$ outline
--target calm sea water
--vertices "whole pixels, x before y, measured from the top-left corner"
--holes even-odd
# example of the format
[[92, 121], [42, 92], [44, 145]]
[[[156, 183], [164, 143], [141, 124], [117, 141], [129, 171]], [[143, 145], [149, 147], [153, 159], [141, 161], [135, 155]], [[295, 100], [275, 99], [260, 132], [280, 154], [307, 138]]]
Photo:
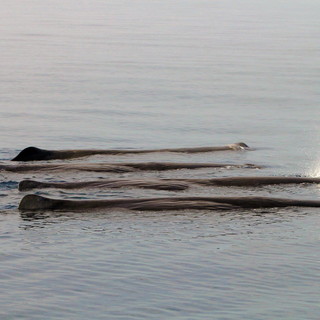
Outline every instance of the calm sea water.
[[[250, 162], [267, 166], [262, 170], [206, 170], [144, 173], [143, 176], [170, 177], [201, 177], [243, 175], [320, 175], [320, 111], [319, 107], [320, 35], [320, 6], [317, 0], [224, 1], [200, 0], [109, 0], [76, 1], [2, 0], [1, 18], [0, 101], [0, 159], [4, 163], [23, 148], [32, 145], [44, 148], [148, 148], [219, 145], [242, 141], [257, 149], [251, 152], [208, 154], [189, 156], [169, 154], [156, 155], [159, 161], [195, 161], [241, 163]], [[227, 212], [204, 212], [187, 210], [180, 212], [111, 212], [44, 214], [31, 219], [16, 210], [23, 193], [17, 191], [18, 182], [26, 177], [44, 180], [67, 181], [105, 177], [101, 174], [12, 174], [0, 172], [0, 319], [177, 319], [320, 319], [320, 298], [319, 210], [298, 208]], [[186, 195], [241, 194], [316, 199], [320, 196], [319, 186], [268, 187], [260, 188], [199, 188], [181, 193]], [[41, 194], [62, 198], [109, 198], [170, 195], [179, 195], [163, 191], [130, 190], [37, 191]], [[102, 159], [108, 161], [138, 161], [155, 160], [153, 155]], [[138, 177], [134, 173], [121, 176]], [[92, 161], [103, 160], [96, 156]]]

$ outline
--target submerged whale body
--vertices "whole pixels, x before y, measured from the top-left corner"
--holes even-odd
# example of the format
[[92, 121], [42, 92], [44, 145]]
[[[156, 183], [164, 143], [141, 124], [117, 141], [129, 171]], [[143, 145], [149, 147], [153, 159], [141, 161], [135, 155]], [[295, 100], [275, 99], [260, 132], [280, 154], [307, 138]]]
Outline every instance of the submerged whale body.
[[149, 189], [175, 191], [182, 191], [194, 186], [236, 186], [240, 187], [245, 186], [247, 187], [254, 186], [254, 187], [268, 185], [291, 184], [314, 183], [320, 183], [320, 178], [302, 177], [278, 177], [274, 176], [268, 177], [261, 177], [229, 177], [205, 179], [152, 179], [148, 178], [140, 179], [103, 179], [92, 181], [66, 182], [44, 182], [32, 180], [22, 180], [19, 184], [19, 190], [24, 191], [38, 188], [39, 189], [48, 188], [69, 189], [92, 188], [115, 188], [132, 187]]
[[18, 184], [19, 191], [24, 191], [34, 189], [52, 188], [65, 189], [97, 188], [118, 188], [131, 187], [147, 189], [163, 190], [172, 191], [181, 191], [185, 190], [189, 188], [188, 184], [181, 181], [158, 179], [103, 179], [99, 180], [92, 181], [72, 182], [43, 182], [32, 180], [23, 180]]
[[150, 210], [155, 211], [170, 210], [196, 209], [201, 210], [227, 210], [243, 208], [266, 208], [294, 206], [305, 207], [320, 207], [320, 201], [264, 197], [180, 197], [158, 198], [123, 199], [101, 200], [64, 200], [47, 198], [37, 195], [26, 195], [21, 201], [18, 209], [22, 211], [55, 210], [68, 210], [73, 211], [93, 209], [118, 209], [141, 210]]
[[12, 161], [37, 161], [46, 160], [65, 159], [69, 159], [89, 156], [96, 155], [113, 155], [136, 154], [141, 154], [163, 152], [193, 153], [208, 152], [222, 151], [235, 150], [245, 150], [250, 149], [246, 143], [240, 142], [225, 146], [211, 147], [178, 148], [157, 149], [139, 150], [113, 150], [109, 149], [105, 150], [86, 149], [72, 150], [47, 150], [34, 147], [29, 147], [21, 151]]
[[106, 172], [114, 172], [116, 173], [142, 171], [162, 171], [184, 169], [216, 168], [227, 168], [225, 169], [234, 168], [259, 169], [262, 167], [252, 164], [232, 164], [210, 163], [191, 163], [159, 162], [129, 162], [127, 163], [52, 163], [8, 165], [0, 165], [0, 171], [6, 171], [18, 173], [33, 172], [37, 173], [40, 172], [50, 172], [71, 171]]

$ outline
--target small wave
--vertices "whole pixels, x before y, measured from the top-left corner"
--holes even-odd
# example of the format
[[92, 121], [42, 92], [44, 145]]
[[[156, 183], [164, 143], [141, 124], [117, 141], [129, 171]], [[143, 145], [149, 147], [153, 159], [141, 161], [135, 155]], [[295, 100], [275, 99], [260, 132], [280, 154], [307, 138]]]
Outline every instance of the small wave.
[[18, 182], [16, 181], [3, 181], [5, 182], [0, 182], [0, 190], [9, 190], [18, 188]]

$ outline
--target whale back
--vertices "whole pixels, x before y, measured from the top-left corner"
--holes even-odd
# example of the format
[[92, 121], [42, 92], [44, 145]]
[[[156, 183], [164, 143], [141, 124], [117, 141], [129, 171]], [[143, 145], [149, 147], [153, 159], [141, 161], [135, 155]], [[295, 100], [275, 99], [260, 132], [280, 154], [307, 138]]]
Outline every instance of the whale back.
[[48, 160], [52, 159], [53, 155], [53, 152], [51, 151], [45, 150], [35, 147], [31, 146], [24, 149], [14, 158], [10, 161], [34, 161], [38, 160], [39, 161], [44, 160]]

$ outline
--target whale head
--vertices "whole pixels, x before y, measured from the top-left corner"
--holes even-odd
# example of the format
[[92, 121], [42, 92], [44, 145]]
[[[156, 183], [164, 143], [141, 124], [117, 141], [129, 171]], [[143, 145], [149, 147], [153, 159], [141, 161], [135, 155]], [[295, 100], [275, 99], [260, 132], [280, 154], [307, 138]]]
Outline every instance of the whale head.
[[23, 149], [16, 157], [11, 160], [12, 161], [26, 161], [45, 160], [50, 160], [52, 153], [52, 151], [45, 150], [35, 147], [30, 147]]

